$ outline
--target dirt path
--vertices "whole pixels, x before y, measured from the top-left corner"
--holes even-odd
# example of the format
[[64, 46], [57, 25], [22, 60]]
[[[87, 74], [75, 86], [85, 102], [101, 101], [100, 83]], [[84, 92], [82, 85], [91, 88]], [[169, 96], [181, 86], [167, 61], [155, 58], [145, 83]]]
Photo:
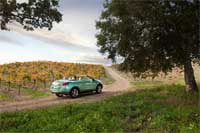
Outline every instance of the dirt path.
[[9, 112], [25, 110], [33, 109], [38, 108], [55, 105], [58, 104], [68, 104], [77, 102], [80, 103], [93, 102], [102, 100], [109, 96], [112, 96], [121, 94], [121, 93], [126, 91], [129, 87], [129, 83], [128, 80], [122, 77], [117, 73], [110, 68], [105, 67], [107, 68], [105, 68], [115, 80], [115, 82], [114, 83], [110, 85], [104, 86], [103, 93], [101, 94], [85, 94], [82, 96], [76, 99], [73, 99], [69, 97], [61, 98], [59, 98], [54, 95], [53, 95], [46, 97], [37, 99], [21, 101], [11, 102], [0, 102], [0, 112]]

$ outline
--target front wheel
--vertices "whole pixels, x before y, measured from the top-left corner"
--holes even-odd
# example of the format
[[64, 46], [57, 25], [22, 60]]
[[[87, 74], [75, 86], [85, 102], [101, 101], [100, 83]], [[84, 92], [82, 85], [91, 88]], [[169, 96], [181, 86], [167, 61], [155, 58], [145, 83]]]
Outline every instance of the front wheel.
[[100, 94], [101, 92], [102, 94], [102, 85], [98, 85], [96, 88], [96, 93]]
[[73, 98], [77, 98], [79, 96], [79, 92], [78, 88], [73, 88], [70, 92], [70, 96]]

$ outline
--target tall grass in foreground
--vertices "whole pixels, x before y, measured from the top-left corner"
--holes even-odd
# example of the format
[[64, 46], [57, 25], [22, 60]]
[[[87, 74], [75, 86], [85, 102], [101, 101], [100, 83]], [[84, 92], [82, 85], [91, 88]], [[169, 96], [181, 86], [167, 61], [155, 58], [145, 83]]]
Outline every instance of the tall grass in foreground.
[[10, 113], [4, 113], [0, 114], [0, 132], [13, 132], [17, 131], [19, 132], [24, 131], [38, 132], [45, 131], [52, 132], [57, 131], [62, 132], [66, 131], [71, 132], [148, 132], [200, 132], [200, 111], [199, 94], [191, 94], [185, 93], [183, 85], [165, 85], [163, 86], [158, 86], [143, 90], [138, 90], [134, 92], [130, 92], [120, 96], [113, 97], [101, 102], [85, 104], [62, 105], [58, 106], [41, 109], [33, 111]]

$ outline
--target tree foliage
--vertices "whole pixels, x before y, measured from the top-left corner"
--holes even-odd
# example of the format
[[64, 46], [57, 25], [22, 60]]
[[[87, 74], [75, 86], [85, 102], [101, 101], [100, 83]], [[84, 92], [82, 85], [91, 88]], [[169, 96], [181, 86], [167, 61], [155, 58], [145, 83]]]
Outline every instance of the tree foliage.
[[47, 28], [50, 30], [51, 30], [53, 26], [53, 22], [60, 22], [62, 19], [62, 14], [59, 12], [57, 8], [58, 8], [59, 0], [27, 0], [27, 2], [20, 2], [16, 0], [1, 0], [0, 3], [0, 25], [1, 23], [0, 29], [5, 30], [7, 30], [7, 24], [14, 21], [24, 26], [22, 27], [27, 30], [32, 30], [36, 28]]
[[104, 53], [108, 53], [108, 58], [115, 60], [116, 56], [121, 56], [124, 60], [121, 65], [121, 69], [129, 71], [137, 75], [152, 73], [157, 74], [161, 71], [163, 72], [167, 72], [171, 70], [175, 67], [185, 68], [189, 76], [188, 78], [192, 79], [193, 75], [193, 71], [191, 67], [191, 62], [200, 59], [200, 52], [199, 33], [200, 15], [199, 0], [193, 0], [145, 0], [139, 1], [131, 0], [109, 0], [104, 3], [104, 10], [99, 21], [97, 21], [96, 26], [99, 31], [97, 35], [98, 42], [97, 44], [100, 48], [100, 52]]

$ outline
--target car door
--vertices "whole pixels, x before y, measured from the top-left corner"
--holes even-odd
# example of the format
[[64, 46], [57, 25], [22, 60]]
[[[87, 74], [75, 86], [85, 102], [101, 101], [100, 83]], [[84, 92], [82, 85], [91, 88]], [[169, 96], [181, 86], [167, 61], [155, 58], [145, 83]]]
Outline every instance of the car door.
[[89, 87], [91, 90], [95, 90], [96, 89], [96, 85], [97, 85], [95, 81], [94, 80], [90, 78], [89, 81]]
[[95, 87], [96, 85], [94, 81], [90, 78], [86, 76], [84, 77], [83, 77], [82, 81], [82, 85], [84, 89], [82, 89], [86, 91], [93, 90], [97, 87]]
[[96, 83], [92, 78], [88, 77], [84, 78], [86, 79], [86, 84], [88, 85], [86, 85], [89, 91], [90, 90], [95, 90], [96, 88]]
[[88, 91], [89, 89], [89, 80], [88, 82], [87, 78], [86, 78], [82, 76], [80, 77], [78, 77], [79, 87], [81, 92]]
[[89, 79], [83, 79], [82, 82], [83, 87], [85, 91], [89, 91], [91, 88], [90, 87], [91, 85], [89, 84], [91, 84]]
[[77, 80], [77, 85], [79, 88], [81, 92], [87, 91], [87, 89], [88, 89], [84, 80], [79, 80], [78, 82]]

